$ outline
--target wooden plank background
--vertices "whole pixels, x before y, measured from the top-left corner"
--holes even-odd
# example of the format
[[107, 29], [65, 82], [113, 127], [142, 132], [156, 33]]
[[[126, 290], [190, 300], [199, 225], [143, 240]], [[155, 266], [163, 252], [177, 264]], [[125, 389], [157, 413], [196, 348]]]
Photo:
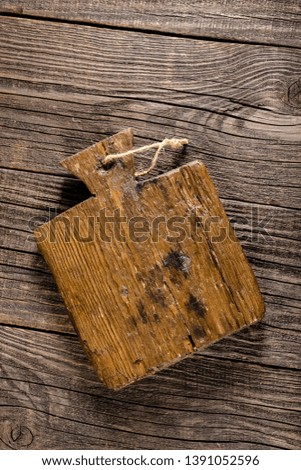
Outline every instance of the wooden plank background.
[[[91, 0], [87, 2], [34, 0], [0, 1], [0, 54], [1, 264], [0, 335], [0, 448], [56, 449], [69, 448], [96, 449], [155, 448], [204, 449], [297, 449], [301, 445], [300, 310], [300, 232], [301, 88], [300, 1], [199, 1], [184, 2], [165, 0], [160, 2]], [[88, 197], [85, 186], [57, 165], [60, 160], [129, 125], [134, 129], [137, 145], [150, 143], [168, 136], [187, 137], [191, 142], [182, 160], [167, 152], [154, 171], [155, 175], [197, 158], [206, 164], [258, 279], [267, 304], [267, 315], [260, 324], [224, 340], [167, 370], [118, 392], [110, 391], [100, 384], [82, 351], [50, 273], [35, 245], [32, 234], [33, 228]], [[145, 166], [151, 157], [145, 157], [140, 164]]]
[[215, 40], [232, 41], [281, 45], [288, 45], [292, 47], [301, 47], [301, 26], [300, 17], [301, 9], [299, 0], [254, 0], [247, 2], [243, 0], [191, 0], [182, 2], [178, 0], [149, 1], [145, 0], [85, 0], [84, 2], [68, 0], [0, 0], [0, 8], [2, 13], [32, 16], [84, 23], [145, 31], [158, 32], [200, 38], [211, 38]]

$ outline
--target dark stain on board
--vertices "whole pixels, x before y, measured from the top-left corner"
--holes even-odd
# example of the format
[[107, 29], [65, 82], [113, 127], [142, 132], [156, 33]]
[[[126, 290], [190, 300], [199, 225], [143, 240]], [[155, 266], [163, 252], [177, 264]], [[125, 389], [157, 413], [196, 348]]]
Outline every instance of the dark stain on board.
[[195, 326], [192, 331], [193, 336], [197, 339], [201, 339], [207, 336], [206, 335], [206, 334], [204, 330], [198, 326]]
[[183, 273], [185, 277], [187, 277], [190, 271], [191, 266], [191, 262], [190, 257], [181, 252], [176, 251], [172, 251], [164, 258], [163, 263], [164, 266], [170, 269], [172, 268]]
[[149, 298], [155, 303], [165, 308], [167, 307], [166, 299], [165, 294], [161, 287], [163, 283], [164, 278], [162, 270], [156, 263], [148, 272], [146, 282], [145, 291]]
[[160, 318], [158, 314], [155, 312], [153, 316], [155, 322], [158, 322], [156, 323], [160, 322]]
[[136, 279], [139, 283], [140, 282], [143, 280], [143, 274], [142, 276], [141, 272], [138, 271], [136, 274]]
[[140, 301], [139, 301], [137, 305], [138, 311], [142, 320], [142, 321], [144, 324], [148, 323], [148, 317], [145, 308], [144, 304]]
[[157, 182], [158, 180], [157, 184], [162, 193], [162, 194], [164, 197], [165, 201], [167, 201], [169, 197], [169, 194], [165, 184], [163, 183], [162, 185], [162, 183], [158, 178]]
[[140, 358], [138, 358], [132, 362], [134, 363], [132, 364], [136, 365], [140, 364], [142, 361], [142, 359]]
[[129, 319], [130, 322], [132, 326], [136, 328], [137, 326], [137, 322], [135, 318], [136, 317], [131, 316]]
[[157, 287], [151, 287], [148, 285], [145, 290], [150, 299], [155, 303], [162, 306], [164, 308], [168, 307], [167, 306], [164, 293], [163, 293], [161, 289]]
[[194, 311], [198, 317], [204, 318], [204, 317], [206, 314], [206, 310], [202, 302], [196, 298], [193, 294], [190, 294], [189, 297], [188, 301], [186, 304], [187, 309], [190, 311]]
[[192, 347], [195, 351], [196, 348], [196, 345], [193, 339], [192, 335], [189, 334], [188, 336], [189, 342], [190, 342]]

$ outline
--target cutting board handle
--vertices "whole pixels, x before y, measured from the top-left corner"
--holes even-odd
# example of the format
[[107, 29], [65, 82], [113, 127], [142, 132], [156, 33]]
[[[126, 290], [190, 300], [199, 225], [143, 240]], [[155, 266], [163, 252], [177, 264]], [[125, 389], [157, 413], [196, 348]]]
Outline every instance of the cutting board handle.
[[110, 137], [105, 139], [86, 149], [60, 162], [60, 165], [67, 169], [73, 174], [84, 182], [92, 194], [96, 195], [102, 191], [104, 179], [107, 179], [109, 175], [112, 176], [116, 172], [120, 175], [126, 172], [128, 177], [128, 172], [134, 179], [134, 164], [132, 155], [122, 159], [116, 160], [106, 166], [102, 163], [103, 159], [108, 155], [124, 152], [133, 148], [133, 133], [130, 127]]

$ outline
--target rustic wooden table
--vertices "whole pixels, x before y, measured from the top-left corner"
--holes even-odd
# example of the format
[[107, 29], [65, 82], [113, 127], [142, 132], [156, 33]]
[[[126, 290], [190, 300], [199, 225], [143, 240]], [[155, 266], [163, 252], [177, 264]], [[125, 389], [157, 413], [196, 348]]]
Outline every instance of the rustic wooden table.
[[[158, 449], [297, 449], [301, 443], [300, 409], [301, 405], [300, 314], [300, 292], [297, 288], [300, 226], [298, 211], [300, 204], [301, 84], [301, 2], [297, 0], [209, 1], [88, 0], [84, 2], [68, 0], [0, 0], [1, 184], [1, 311], [0, 448], [5, 449], [107, 449]], [[59, 161], [97, 141], [128, 126], [134, 128], [137, 145], [148, 144], [168, 136], [188, 137], [190, 144], [184, 159], [167, 158], [160, 160], [155, 175], [199, 157], [206, 164], [258, 278], [267, 306], [266, 316], [260, 324], [225, 340], [167, 370], [118, 392], [112, 392], [101, 385], [82, 351], [52, 277], [36, 247], [32, 234], [34, 227], [89, 196], [83, 184], [58, 166]]]

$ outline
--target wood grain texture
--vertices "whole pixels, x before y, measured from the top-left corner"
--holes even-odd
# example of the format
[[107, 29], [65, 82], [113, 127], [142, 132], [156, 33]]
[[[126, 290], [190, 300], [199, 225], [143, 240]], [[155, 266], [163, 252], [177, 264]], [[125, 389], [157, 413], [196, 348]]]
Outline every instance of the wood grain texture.
[[[254, 12], [252, 21], [239, 19], [244, 28], [232, 36], [237, 19], [217, 16], [208, 20], [221, 37], [278, 44], [290, 44], [293, 48], [234, 44], [76, 25], [11, 18], [1, 18], [0, 78], [1, 242], [1, 297], [0, 322], [7, 325], [0, 353], [3, 374], [0, 386], [2, 402], [10, 406], [0, 408], [2, 447], [59, 448], [65, 445], [70, 448], [269, 448], [300, 448], [299, 398], [300, 394], [300, 268], [300, 131], [301, 115], [299, 34], [290, 36], [289, 31], [296, 31], [295, 2], [277, 2], [282, 20], [272, 19], [272, 2], [258, 2], [264, 18], [255, 22], [256, 1], [241, 6]], [[111, 393], [100, 385], [83, 355], [53, 280], [33, 241], [32, 232], [37, 225], [89, 197], [85, 186], [58, 168], [58, 161], [129, 125], [135, 129], [136, 144], [149, 143], [175, 134], [189, 137], [190, 145], [186, 155], [180, 159], [170, 152], [160, 162], [154, 176], [198, 158], [206, 164], [258, 279], [267, 304], [266, 319], [256, 327], [223, 340], [205, 351], [206, 363], [198, 356], [123, 391], [119, 408]], [[167, 27], [162, 16], [157, 26], [163, 31]], [[200, 11], [193, 21], [205, 23]], [[140, 163], [144, 167], [150, 162], [147, 155]], [[208, 2], [207, 8], [215, 8], [218, 2]], [[258, 26], [264, 22], [267, 28], [264, 34]], [[151, 24], [154, 15], [147, 15], [147, 22]], [[116, 8], [109, 1], [106, 8]], [[11, 1], [8, 9], [18, 4]]]
[[241, 0], [233, 0], [226, 2], [219, 0], [193, 0], [182, 2], [171, 0], [165, 0], [153, 2], [145, 0], [89, 0], [82, 2], [67, 0], [0, 0], [0, 12], [21, 15], [31, 15], [56, 19], [64, 19], [70, 21], [90, 23], [92, 25], [103, 25], [182, 35], [198, 38], [207, 38], [284, 45], [301, 46], [301, 27], [300, 22], [301, 4], [299, 0], [271, 0], [265, 1], [255, 0], [248, 2]]
[[[275, 449], [279, 448], [298, 449], [300, 445], [300, 395], [301, 391], [300, 370], [271, 367], [246, 363], [242, 358], [235, 362], [226, 358], [222, 359], [215, 349], [218, 343], [206, 352], [206, 357], [198, 355], [123, 390], [115, 393], [102, 386], [83, 354], [76, 338], [7, 327], [1, 327], [1, 403], [0, 407], [2, 420], [0, 448], [110, 449], [157, 448], [176, 449]], [[19, 438], [13, 439], [16, 433]]]

